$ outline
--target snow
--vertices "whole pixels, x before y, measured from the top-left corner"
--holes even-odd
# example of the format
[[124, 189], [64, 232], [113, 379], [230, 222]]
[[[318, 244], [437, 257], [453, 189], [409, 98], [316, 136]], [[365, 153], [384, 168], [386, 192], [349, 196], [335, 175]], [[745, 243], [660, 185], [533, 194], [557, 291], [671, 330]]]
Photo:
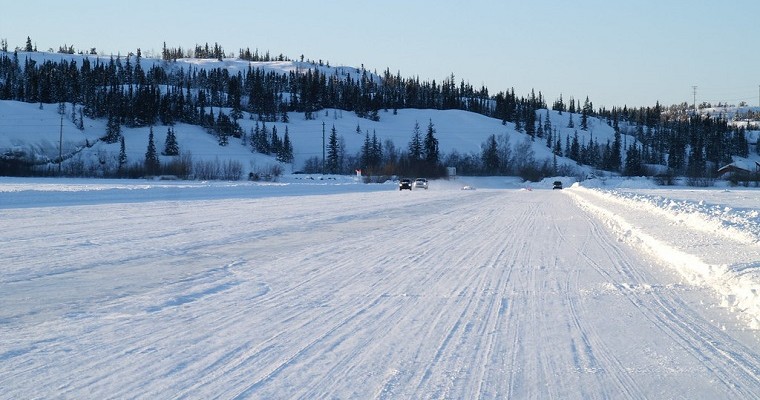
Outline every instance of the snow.
[[0, 178], [0, 305], [0, 398], [643, 398], [757, 398], [760, 388], [758, 220], [752, 190], [656, 188], [626, 181], [586, 182], [551, 191], [551, 179], [530, 185], [513, 178], [461, 177], [454, 180], [430, 180], [430, 190], [399, 191], [395, 183], [362, 184], [349, 177], [286, 175], [277, 183]]
[[[405, 148], [416, 122], [423, 133], [432, 121], [442, 153], [480, 154], [480, 146], [491, 134], [507, 136], [512, 147], [531, 139], [510, 124], [468, 112], [403, 109], [395, 113], [381, 111], [377, 123], [340, 110], [322, 110], [313, 121], [293, 113], [290, 124], [266, 123], [283, 137], [286, 125], [295, 149], [295, 163], [283, 166], [285, 174], [274, 182], [0, 178], [0, 399], [37, 398], [618, 398], [760, 398], [760, 223], [756, 189], [661, 187], [646, 179], [550, 177], [534, 184], [512, 177], [461, 177], [430, 181], [430, 190], [399, 191], [395, 181], [364, 185], [356, 177], [295, 174], [307, 159], [321, 156], [322, 138], [334, 125], [351, 155], [359, 151], [367, 132]], [[67, 163], [95, 166], [115, 162], [120, 146], [97, 141], [105, 133], [105, 121], [85, 119], [83, 132], [70, 121], [70, 103], [62, 120], [56, 106], [0, 101], [0, 154], [25, 153], [41, 163], [57, 158], [61, 134]], [[198, 160], [236, 160], [249, 172], [279, 164], [271, 157], [253, 153], [234, 138], [224, 148], [198, 126], [174, 125], [181, 151]], [[251, 63], [228, 60], [181, 60], [173, 68], [222, 68], [242, 72], [250, 65], [284, 73], [310, 67], [296, 62]], [[129, 163], [143, 160], [150, 128], [123, 128]], [[612, 140], [614, 131], [604, 121], [591, 117], [589, 131], [577, 130], [581, 142]], [[571, 114], [540, 110], [541, 122], [546, 112], [563, 139], [577, 131], [566, 127]], [[552, 158], [544, 143], [540, 139], [530, 143], [537, 161]], [[340, 76], [359, 73], [355, 68], [310, 66]], [[20, 52], [22, 57], [76, 59], [80, 56]], [[154, 126], [156, 146], [161, 151], [167, 126]], [[256, 122], [246, 117], [239, 122], [247, 132]], [[555, 180], [563, 181], [564, 190], [550, 190]], [[580, 176], [593, 175], [591, 170], [577, 166]], [[576, 164], [560, 157], [559, 164]]]
[[[357, 117], [354, 112], [326, 108], [315, 114], [313, 120], [306, 120], [302, 113], [289, 113], [290, 123], [266, 122], [267, 129], [276, 128], [281, 139], [287, 129], [294, 148], [294, 162], [283, 166], [286, 172], [295, 172], [302, 169], [306, 160], [322, 156], [323, 133], [328, 138], [333, 125], [344, 142], [347, 155], [358, 155], [367, 134], [376, 134], [381, 143], [390, 140], [398, 150], [406, 148], [412, 137], [415, 123], [419, 124], [421, 134], [425, 134], [429, 123], [433, 123], [442, 156], [456, 150], [461, 155], [473, 154], [480, 158], [482, 145], [490, 135], [506, 136], [512, 148], [531, 139], [528, 135], [517, 131], [513, 123], [502, 124], [500, 120], [459, 110], [400, 109], [395, 113], [389, 110], [379, 110], [379, 122]], [[22, 152], [39, 162], [49, 161], [54, 168], [62, 143], [64, 159], [73, 154], [62, 165], [74, 164], [97, 168], [105, 163], [116, 169], [120, 147], [119, 143], [107, 144], [96, 140], [106, 133], [106, 121], [84, 118], [84, 130], [79, 130], [71, 119], [72, 104], [67, 104], [64, 118], [58, 115], [58, 104], [33, 104], [0, 100], [0, 154]], [[268, 170], [271, 165], [280, 164], [272, 157], [252, 152], [240, 139], [231, 138], [227, 146], [218, 146], [216, 137], [197, 126], [176, 123], [174, 127], [181, 153], [191, 154], [194, 161], [234, 160], [241, 164], [245, 173]], [[353, 67], [321, 65], [294, 61], [252, 62], [236, 59], [178, 59], [175, 63], [142, 57], [143, 68], [148, 69], [156, 63], [166, 68], [189, 70], [193, 68], [204, 69], [225, 68], [232, 74], [245, 71], [252, 67], [283, 74], [311, 69], [342, 79], [359, 79], [362, 71]], [[537, 119], [543, 124], [547, 113], [563, 144], [577, 133], [580, 142], [586, 144], [592, 137], [601, 145], [613, 140], [614, 130], [603, 120], [589, 117], [589, 131], [567, 127], [571, 114], [539, 109]], [[144, 161], [150, 127], [131, 128], [122, 127], [128, 164]], [[117, 56], [73, 55], [40, 52], [18, 52], [21, 66], [27, 58], [40, 63], [46, 61], [60, 62], [66, 60], [79, 64], [86, 58], [106, 63]], [[529, 143], [537, 162], [553, 162], [553, 157], [543, 138], [537, 138]], [[156, 147], [160, 152], [163, 148], [167, 126], [153, 126]], [[250, 134], [257, 122], [245, 113], [244, 118], [237, 120], [243, 131]], [[589, 168], [577, 166], [575, 161], [558, 156], [558, 166], [567, 165], [577, 169], [582, 176], [589, 172]], [[575, 126], [580, 123], [580, 114], [572, 114]], [[160, 156], [162, 163], [168, 163], [172, 157]], [[636, 139], [623, 134], [627, 144]], [[137, 58], [132, 55], [130, 61], [134, 66]], [[121, 62], [126, 63], [126, 55], [120, 55]], [[229, 116], [231, 109], [221, 109]], [[376, 74], [368, 74], [373, 79], [378, 79]]]

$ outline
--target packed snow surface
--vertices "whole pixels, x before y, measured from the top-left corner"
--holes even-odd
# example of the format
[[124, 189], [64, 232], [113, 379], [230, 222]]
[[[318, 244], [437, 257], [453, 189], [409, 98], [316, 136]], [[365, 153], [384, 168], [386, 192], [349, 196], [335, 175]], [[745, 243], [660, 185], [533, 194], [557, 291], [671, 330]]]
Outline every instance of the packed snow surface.
[[62, 180], [0, 178], [0, 391], [0, 398], [359, 398], [363, 399], [586, 398], [760, 398], [760, 255], [756, 190], [656, 188], [588, 181], [551, 191], [551, 181], [527, 185], [511, 178], [431, 180], [429, 190], [399, 191], [396, 183], [362, 184], [349, 178], [293, 175], [277, 183]]

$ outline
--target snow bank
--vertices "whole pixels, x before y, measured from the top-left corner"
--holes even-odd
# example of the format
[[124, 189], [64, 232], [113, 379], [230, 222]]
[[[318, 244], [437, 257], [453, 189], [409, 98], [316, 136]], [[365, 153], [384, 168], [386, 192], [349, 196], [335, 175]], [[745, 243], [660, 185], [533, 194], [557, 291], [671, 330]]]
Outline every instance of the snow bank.
[[[741, 209], [701, 202], [678, 200], [661, 196], [630, 193], [624, 191], [591, 189], [575, 184], [569, 192], [581, 207], [605, 221], [608, 226], [619, 235], [620, 240], [632, 244], [672, 267], [692, 284], [709, 287], [717, 293], [723, 306], [738, 314], [753, 329], [760, 329], [760, 218], [757, 210]], [[706, 238], [712, 238], [710, 249], [700, 246]], [[650, 225], [640, 222], [648, 220], [655, 221]]]

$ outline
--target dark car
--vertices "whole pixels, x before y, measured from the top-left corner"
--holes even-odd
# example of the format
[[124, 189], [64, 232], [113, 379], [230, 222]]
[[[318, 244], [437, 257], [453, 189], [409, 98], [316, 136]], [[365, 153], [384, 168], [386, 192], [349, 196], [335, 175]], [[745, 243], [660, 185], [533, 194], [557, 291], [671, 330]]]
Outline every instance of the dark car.
[[412, 189], [412, 183], [411, 179], [406, 178], [399, 180], [399, 190], [407, 189], [411, 191]]
[[553, 189], [560, 189], [560, 191], [563, 187], [562, 186], [562, 182], [560, 181], [554, 181], [553, 185]]

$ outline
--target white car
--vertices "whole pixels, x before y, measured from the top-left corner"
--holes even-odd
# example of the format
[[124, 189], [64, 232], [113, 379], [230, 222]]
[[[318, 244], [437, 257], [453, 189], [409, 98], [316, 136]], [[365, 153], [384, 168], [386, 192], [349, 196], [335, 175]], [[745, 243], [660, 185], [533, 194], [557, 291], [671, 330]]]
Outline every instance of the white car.
[[427, 179], [423, 178], [417, 178], [414, 182], [413, 187], [414, 189], [423, 188], [427, 190], [428, 188], [428, 183]]

